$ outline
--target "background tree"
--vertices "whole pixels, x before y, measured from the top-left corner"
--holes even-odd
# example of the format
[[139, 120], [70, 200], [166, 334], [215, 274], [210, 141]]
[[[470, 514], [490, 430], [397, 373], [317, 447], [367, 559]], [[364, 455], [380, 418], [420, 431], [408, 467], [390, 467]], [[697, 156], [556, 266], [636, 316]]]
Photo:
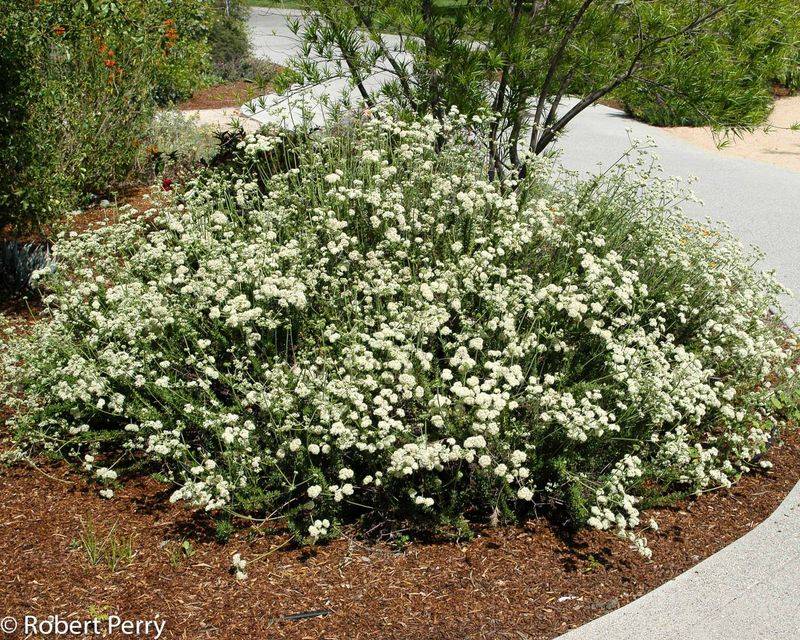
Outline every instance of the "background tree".
[[[337, 75], [347, 77], [368, 106], [384, 98], [410, 112], [440, 116], [452, 105], [471, 115], [487, 108], [499, 115], [491, 129], [487, 146], [496, 173], [522, 164], [520, 149], [539, 155], [550, 147], [557, 135], [584, 109], [613, 94], [628, 95], [638, 105], [646, 91], [668, 104], [670, 100], [702, 121], [721, 126], [747, 126], [765, 115], [764, 98], [766, 79], [757, 75], [779, 56], [788, 57], [796, 48], [791, 29], [799, 11], [784, 1], [767, 5], [749, 0], [480, 0], [464, 2], [449, 0], [311, 0], [312, 13], [294, 26], [304, 41], [304, 53], [293, 64], [296, 80], [319, 83]], [[745, 44], [746, 24], [750, 24], [749, 48], [733, 57], [731, 50]], [[704, 87], [686, 78], [687, 73], [703, 80]], [[726, 100], [725, 93], [735, 87], [739, 93]], [[735, 74], [730, 69], [733, 60], [738, 66]], [[375, 80], [376, 69], [383, 78]]]

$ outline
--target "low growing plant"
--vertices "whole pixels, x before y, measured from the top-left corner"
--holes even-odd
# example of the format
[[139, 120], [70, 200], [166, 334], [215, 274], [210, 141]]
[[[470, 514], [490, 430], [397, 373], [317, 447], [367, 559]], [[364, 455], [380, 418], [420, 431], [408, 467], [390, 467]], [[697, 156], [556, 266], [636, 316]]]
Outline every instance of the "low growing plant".
[[113, 525], [104, 537], [95, 530], [94, 522], [90, 519], [83, 527], [78, 539], [72, 542], [71, 547], [82, 549], [85, 553], [90, 563], [95, 566], [104, 563], [111, 571], [115, 571], [123, 564], [130, 564], [134, 555], [133, 546], [133, 536], [118, 537], [116, 533], [117, 523]]
[[47, 245], [24, 244], [11, 240], [1, 240], [0, 245], [0, 294], [17, 293], [26, 291], [32, 274], [47, 267], [49, 263], [49, 249]]
[[578, 524], [616, 530], [647, 554], [636, 496], [730, 485], [765, 451], [783, 416], [773, 401], [777, 390], [792, 383], [794, 338], [779, 321], [781, 286], [724, 230], [683, 216], [673, 186], [639, 167], [586, 182], [552, 174], [544, 160], [533, 161], [526, 179], [489, 180], [478, 140], [490, 124], [456, 115], [406, 122], [385, 113], [312, 134], [266, 129], [243, 139], [227, 167], [208, 171], [186, 186], [156, 217], [122, 217], [119, 224], [59, 240], [53, 249], [59, 268], [40, 275], [50, 319], [7, 347], [3, 362], [20, 396], [12, 423], [18, 442], [76, 460], [101, 479], [129, 464], [146, 465], [176, 485], [171, 499], [211, 512], [285, 518], [299, 539], [315, 543], [335, 535], [342, 523], [364, 517], [436, 527], [470, 520], [522, 517], [537, 503]]
[[170, 565], [174, 568], [179, 567], [184, 561], [189, 559], [194, 555], [196, 551], [190, 540], [183, 540], [180, 544], [174, 543], [169, 543], [166, 545], [168, 550], [167, 553]]

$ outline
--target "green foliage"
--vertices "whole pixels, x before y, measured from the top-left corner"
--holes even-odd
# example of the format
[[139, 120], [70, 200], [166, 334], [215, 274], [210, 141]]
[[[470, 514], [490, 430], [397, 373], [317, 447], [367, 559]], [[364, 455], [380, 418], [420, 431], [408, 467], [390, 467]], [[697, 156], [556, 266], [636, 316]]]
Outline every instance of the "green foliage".
[[50, 260], [49, 252], [47, 246], [42, 246], [31, 244], [24, 244], [11, 240], [7, 240], [0, 243], [0, 293], [5, 291], [18, 292], [26, 289], [30, 278], [34, 271], [45, 268]]
[[789, 44], [788, 50], [782, 65], [778, 65], [777, 71], [775, 77], [778, 84], [785, 87], [792, 92], [796, 92], [800, 90], [800, 24], [796, 23], [794, 29], [793, 33], [795, 37]]
[[780, 0], [768, 3], [741, 0], [717, 19], [711, 27], [696, 39], [690, 48], [674, 45], [665, 48], [657, 59], [636, 81], [620, 89], [618, 96], [635, 116], [657, 125], [711, 125], [720, 127], [753, 126], [763, 122], [773, 107], [772, 83], [776, 82], [790, 86], [797, 83], [798, 47], [800, 36], [800, 10], [794, 0]]
[[95, 566], [104, 563], [112, 572], [117, 570], [123, 564], [127, 565], [132, 561], [134, 553], [133, 548], [133, 536], [117, 536], [117, 523], [112, 526], [104, 537], [96, 531], [94, 521], [90, 519], [82, 528], [79, 538], [70, 544], [74, 548], [82, 549], [86, 555], [91, 565]]
[[271, 82], [277, 71], [277, 66], [266, 60], [253, 57], [248, 35], [247, 16], [248, 10], [241, 0], [217, 0], [216, 18], [213, 23], [209, 35], [209, 43], [211, 50], [212, 72], [223, 81], [250, 80], [262, 86]]
[[234, 532], [234, 527], [229, 518], [225, 517], [219, 517], [215, 523], [215, 537], [218, 542], [225, 543], [230, 539]]
[[191, 170], [199, 163], [210, 160], [216, 148], [213, 132], [203, 127], [197, 127], [195, 116], [188, 116], [178, 110], [162, 110], [157, 113], [145, 131], [143, 137], [147, 143], [137, 159], [136, 172], [146, 178], [151, 180], [163, 174], [178, 175]]
[[[496, 172], [510, 165], [520, 167], [519, 150], [524, 147], [537, 154], [547, 150], [555, 138], [582, 110], [606, 96], [622, 96], [636, 115], [657, 123], [701, 123], [724, 127], [748, 127], [763, 120], [771, 107], [770, 80], [792, 74], [789, 62], [798, 33], [795, 0], [765, 3], [754, 0], [555, 0], [547, 3], [518, 0], [466, 3], [445, 3], [432, 0], [312, 0], [317, 15], [296, 27], [308, 46], [294, 64], [294, 80], [322, 81], [333, 75], [345, 75], [368, 105], [377, 102], [379, 92], [410, 112], [440, 116], [452, 105], [470, 115], [487, 108], [502, 115], [489, 141]], [[367, 81], [376, 63], [391, 73], [391, 80], [378, 90]], [[381, 36], [381, 32], [398, 33], [403, 40]], [[566, 104], [569, 95], [580, 99]]]
[[40, 228], [56, 215], [82, 203], [87, 194], [100, 194], [126, 180], [143, 150], [145, 134], [157, 104], [188, 95], [203, 79], [207, 63], [206, 24], [210, 17], [206, 0], [177, 0], [168, 4], [155, 0], [132, 0], [122, 3], [111, 0], [55, 0], [47, 2], [0, 0], [0, 62], [3, 66], [0, 125], [5, 142], [0, 150], [0, 227], [11, 222], [20, 230], [30, 226]]
[[190, 540], [184, 540], [179, 544], [167, 543], [167, 553], [170, 564], [173, 568], [177, 568], [186, 560], [190, 559], [195, 553], [195, 549]]
[[247, 33], [246, 12], [241, 3], [236, 0], [218, 0], [217, 7], [217, 17], [212, 26], [209, 38], [212, 62], [215, 73], [224, 79], [236, 79], [241, 66], [250, 56], [250, 46]]

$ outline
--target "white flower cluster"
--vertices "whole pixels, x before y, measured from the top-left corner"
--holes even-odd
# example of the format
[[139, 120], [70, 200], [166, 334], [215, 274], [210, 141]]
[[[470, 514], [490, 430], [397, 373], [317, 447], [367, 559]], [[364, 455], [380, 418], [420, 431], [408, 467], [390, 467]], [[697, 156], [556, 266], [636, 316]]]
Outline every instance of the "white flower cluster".
[[[275, 510], [300, 519], [298, 528], [314, 540], [328, 536], [332, 520], [371, 506], [427, 515], [474, 494], [473, 509], [491, 511], [499, 500], [521, 510], [565, 479], [586, 488], [577, 493], [592, 502], [590, 525], [627, 531], [640, 524], [635, 489], [644, 479], [698, 488], [729, 483], [765, 448], [776, 418], [769, 401], [782, 380], [794, 374], [788, 359], [795, 343], [770, 316], [782, 291], [770, 276], [751, 269], [751, 257], [725, 233], [665, 209], [663, 194], [643, 192], [641, 181], [620, 176], [605, 189], [592, 185], [552, 186], [533, 172], [521, 183], [489, 181], [462, 117], [406, 123], [386, 115], [303, 137], [264, 129], [241, 144], [252, 170], [208, 172], [155, 216], [129, 216], [113, 226], [61, 239], [54, 249], [59, 266], [54, 274], [41, 274], [51, 318], [6, 351], [5, 364], [24, 393], [16, 405], [18, 432], [45, 446], [82, 454], [93, 441], [149, 463], [178, 485], [172, 500], [187, 500], [204, 509]], [[100, 467], [98, 477], [107, 481], [113, 472]]]
[[329, 531], [331, 524], [328, 519], [316, 519], [308, 528], [308, 533], [309, 537], [313, 542], [327, 535]]
[[231, 563], [233, 571], [236, 579], [241, 581], [247, 579], [248, 575], [245, 570], [246, 570], [247, 562], [243, 557], [242, 559], [241, 553], [237, 552], [232, 555]]

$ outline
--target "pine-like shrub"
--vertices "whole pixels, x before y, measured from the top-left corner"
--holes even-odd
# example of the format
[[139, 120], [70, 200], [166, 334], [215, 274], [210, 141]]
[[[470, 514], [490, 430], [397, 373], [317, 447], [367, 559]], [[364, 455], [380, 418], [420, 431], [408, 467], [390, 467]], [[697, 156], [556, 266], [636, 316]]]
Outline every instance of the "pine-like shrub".
[[795, 341], [776, 318], [782, 288], [725, 231], [682, 216], [669, 184], [625, 173], [586, 183], [549, 176], [544, 165], [532, 164], [525, 180], [488, 181], [477, 143], [481, 124], [461, 118], [405, 123], [384, 114], [308, 135], [267, 129], [242, 141], [232, 167], [210, 171], [190, 184], [154, 217], [130, 215], [111, 227], [60, 239], [53, 249], [58, 268], [40, 277], [50, 318], [6, 348], [5, 364], [16, 391], [14, 427], [19, 442], [77, 460], [109, 490], [127, 467], [152, 470], [175, 484], [172, 497], [208, 511], [283, 515], [302, 539], [319, 540], [335, 534], [340, 523], [363, 516], [437, 525], [484, 517], [523, 515], [535, 502], [594, 527], [618, 529], [646, 553], [636, 496], [707, 489], [731, 483], [763, 453], [780, 418], [771, 402], [778, 386], [793, 375], [789, 359]]
[[673, 44], [662, 51], [657, 60], [637, 81], [624, 86], [616, 93], [635, 116], [653, 124], [665, 126], [694, 126], [711, 125], [717, 127], [756, 126], [764, 123], [773, 107], [773, 83], [779, 82], [793, 89], [796, 85], [798, 50], [800, 43], [800, 8], [794, 0], [778, 0], [768, 3], [739, 0], [731, 4], [707, 32], [698, 37], [691, 45]]

